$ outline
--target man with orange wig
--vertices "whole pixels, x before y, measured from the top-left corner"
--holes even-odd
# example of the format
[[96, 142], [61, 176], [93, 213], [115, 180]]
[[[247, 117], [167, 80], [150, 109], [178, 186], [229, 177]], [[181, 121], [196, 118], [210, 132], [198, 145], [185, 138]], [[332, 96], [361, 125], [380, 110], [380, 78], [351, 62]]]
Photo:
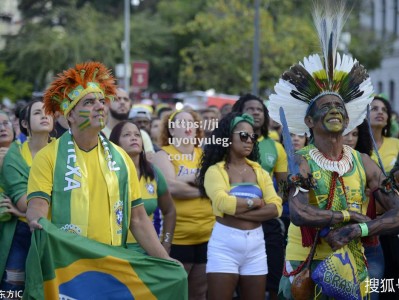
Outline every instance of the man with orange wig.
[[31, 230], [42, 229], [39, 219], [48, 217], [57, 227], [105, 244], [116, 246], [123, 246], [129, 229], [149, 255], [156, 257], [172, 260], [160, 243], [151, 222], [148, 218], [143, 205], [135, 166], [127, 154], [100, 134], [101, 129], [105, 127], [105, 117], [108, 112], [107, 102], [112, 101], [116, 91], [113, 77], [108, 69], [98, 61], [79, 64], [59, 74], [44, 94], [44, 102], [46, 113], [62, 112], [71, 128], [59, 138], [51, 143], [35, 156], [30, 173], [28, 185], [28, 204], [27, 217]]

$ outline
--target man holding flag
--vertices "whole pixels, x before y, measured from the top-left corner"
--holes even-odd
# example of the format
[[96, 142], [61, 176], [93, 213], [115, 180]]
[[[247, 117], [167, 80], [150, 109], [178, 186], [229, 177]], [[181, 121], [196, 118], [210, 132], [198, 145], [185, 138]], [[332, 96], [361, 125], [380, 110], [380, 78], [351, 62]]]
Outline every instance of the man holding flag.
[[[107, 110], [107, 102], [111, 101], [116, 93], [114, 79], [104, 65], [98, 62], [86, 62], [69, 69], [58, 75], [44, 94], [44, 104], [47, 113], [61, 112], [67, 119], [70, 129], [35, 156], [30, 173], [28, 185], [28, 204], [27, 217], [30, 227], [34, 234], [30, 251], [27, 261], [27, 288], [26, 293], [29, 298], [57, 299], [61, 295], [73, 298], [85, 298], [82, 293], [87, 292], [87, 282], [94, 283], [91, 294], [100, 292], [96, 299], [119, 298], [122, 294], [124, 299], [144, 299], [177, 297], [181, 299], [187, 297], [187, 281], [184, 270], [176, 261], [169, 257], [159, 241], [152, 224], [146, 213], [142, 202], [136, 170], [131, 160], [123, 150], [110, 142], [99, 133], [105, 125]], [[163, 260], [137, 254], [122, 248], [125, 244], [127, 233], [129, 229], [149, 255]], [[37, 277], [41, 278], [45, 294], [40, 294], [40, 281]], [[70, 254], [65, 262], [66, 255], [57, 257], [63, 251]], [[41, 218], [48, 218], [58, 229], [50, 224]], [[168, 276], [159, 280], [158, 276], [167, 272]], [[156, 285], [157, 281], [163, 281], [161, 287]], [[40, 268], [42, 272], [40, 277], [36, 268]], [[60, 232], [60, 229], [77, 235]], [[171, 274], [173, 279], [168, 281]], [[96, 284], [102, 289], [95, 288]]]

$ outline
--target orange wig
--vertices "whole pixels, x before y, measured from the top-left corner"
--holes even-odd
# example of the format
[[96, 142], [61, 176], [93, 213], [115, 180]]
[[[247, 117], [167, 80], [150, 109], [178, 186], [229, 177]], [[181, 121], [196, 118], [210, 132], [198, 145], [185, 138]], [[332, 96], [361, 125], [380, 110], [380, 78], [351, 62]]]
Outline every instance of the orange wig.
[[54, 114], [57, 110], [66, 116], [81, 99], [90, 93], [100, 93], [105, 97], [106, 101], [112, 101], [116, 92], [115, 80], [110, 71], [101, 62], [87, 62], [78, 64], [73, 68], [68, 69], [63, 72], [58, 74], [56, 79], [51, 84], [44, 94], [44, 107], [47, 114]]

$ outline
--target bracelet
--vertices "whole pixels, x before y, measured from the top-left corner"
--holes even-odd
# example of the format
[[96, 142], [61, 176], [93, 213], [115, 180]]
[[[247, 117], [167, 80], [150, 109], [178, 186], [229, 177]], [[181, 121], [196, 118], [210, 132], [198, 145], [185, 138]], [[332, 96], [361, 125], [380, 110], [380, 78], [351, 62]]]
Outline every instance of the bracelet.
[[163, 242], [167, 243], [171, 243], [172, 239], [172, 234], [168, 232], [167, 231], [164, 235]]
[[349, 222], [351, 218], [350, 213], [346, 210], [342, 210], [341, 212], [343, 215], [343, 222]]
[[361, 237], [363, 237], [368, 236], [369, 232], [368, 227], [366, 223], [358, 223], [359, 227], [360, 225], [361, 233]]

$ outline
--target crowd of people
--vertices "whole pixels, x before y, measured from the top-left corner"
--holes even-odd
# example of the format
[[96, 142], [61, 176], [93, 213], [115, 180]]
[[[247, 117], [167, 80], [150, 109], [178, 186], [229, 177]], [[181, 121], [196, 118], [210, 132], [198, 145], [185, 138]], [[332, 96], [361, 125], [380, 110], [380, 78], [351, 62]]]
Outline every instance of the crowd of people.
[[[336, 40], [340, 29], [332, 24], [342, 17], [344, 10], [334, 10], [328, 5], [315, 13], [315, 23], [320, 38], [323, 57], [312, 55], [283, 73], [268, 102], [253, 94], [244, 94], [232, 105], [194, 110], [188, 106], [180, 110], [164, 104], [133, 103], [126, 91], [117, 87], [110, 71], [100, 62], [81, 63], [59, 74], [49, 86], [42, 99], [31, 101], [15, 114], [0, 110], [0, 192], [5, 193], [0, 203], [3, 213], [12, 215], [0, 223], [0, 291], [23, 291], [26, 283], [25, 270], [32, 232], [43, 229], [39, 219], [45, 218], [62, 230], [73, 232], [94, 241], [169, 261], [185, 270], [188, 287], [188, 299], [272, 299], [395, 299], [398, 293], [399, 209], [399, 138], [392, 135], [393, 112], [388, 98], [375, 94], [366, 69], [354, 59], [336, 52]], [[158, 274], [162, 280], [168, 280], [168, 274]]]

